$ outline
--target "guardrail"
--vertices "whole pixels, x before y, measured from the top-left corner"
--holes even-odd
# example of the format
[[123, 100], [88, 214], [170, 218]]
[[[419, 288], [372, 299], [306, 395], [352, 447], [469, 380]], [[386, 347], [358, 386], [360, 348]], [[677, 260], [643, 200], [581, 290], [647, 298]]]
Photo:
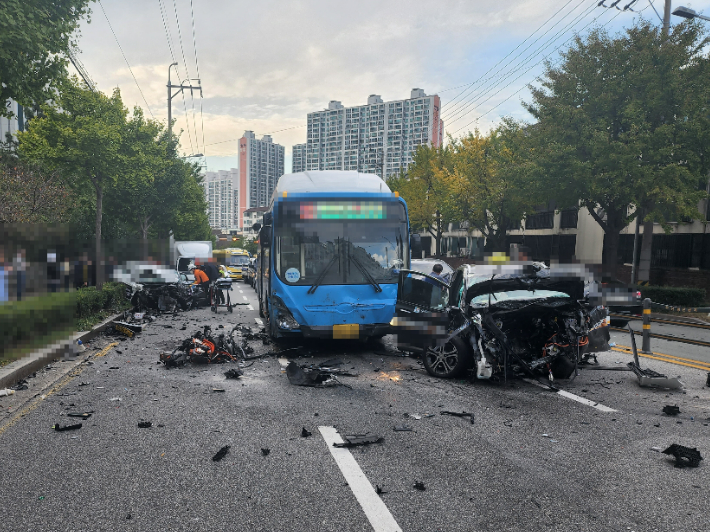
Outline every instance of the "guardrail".
[[657, 308], [679, 312], [705, 313], [706, 312], [710, 313], [710, 307], [685, 307], [669, 305], [662, 304], [654, 302], [651, 303], [652, 308]]

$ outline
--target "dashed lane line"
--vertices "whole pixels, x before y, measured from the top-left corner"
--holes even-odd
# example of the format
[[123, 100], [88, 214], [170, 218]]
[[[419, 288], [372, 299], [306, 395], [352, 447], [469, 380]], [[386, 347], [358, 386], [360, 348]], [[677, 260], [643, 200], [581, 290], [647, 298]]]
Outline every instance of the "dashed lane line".
[[250, 310], [253, 311], [255, 310], [251, 304], [250, 304], [246, 307]]
[[264, 324], [261, 318], [255, 318], [255, 322], [260, 326], [263, 327], [264, 325]]
[[345, 448], [334, 447], [333, 443], [344, 443], [334, 427], [320, 426], [319, 430], [331, 454], [369, 521], [375, 532], [402, 532], [390, 511], [376, 492], [349, 450]]
[[239, 289], [239, 293], [243, 293], [243, 290]]
[[248, 297], [246, 296], [242, 296], [244, 300], [248, 300]]
[[[554, 392], [563, 397], [594, 408], [603, 412], [617, 412], [617, 410], [611, 408], [596, 402], [566, 391], [564, 390], [558, 390]], [[532, 379], [523, 378], [524, 381], [542, 388], [549, 389], [546, 385]]]

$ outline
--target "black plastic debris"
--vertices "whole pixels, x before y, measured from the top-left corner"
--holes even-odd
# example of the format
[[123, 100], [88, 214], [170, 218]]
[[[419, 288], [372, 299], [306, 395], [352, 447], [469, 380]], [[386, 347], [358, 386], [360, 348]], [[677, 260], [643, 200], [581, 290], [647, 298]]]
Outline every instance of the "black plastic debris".
[[313, 433], [309, 431], [304, 427], [302, 428], [301, 437], [310, 437], [312, 434]]
[[355, 434], [349, 435], [342, 436], [344, 443], [334, 443], [333, 446], [340, 448], [349, 448], [359, 446], [363, 446], [375, 443], [380, 443], [384, 442], [384, 438], [380, 436], [364, 434]]
[[22, 379], [23, 380], [18, 381], [15, 385], [10, 387], [10, 389], [17, 391], [25, 390], [28, 389], [28, 384], [26, 380]]
[[140, 421], [142, 422], [138, 422], [138, 427], [141, 428], [148, 428], [152, 427], [152, 422], [148, 421]]
[[423, 482], [419, 481], [415, 481], [414, 486], [414, 488], [420, 491], [425, 491], [426, 489], [426, 488]]
[[663, 454], [672, 455], [674, 456], [676, 461], [675, 466], [677, 468], [694, 467], [698, 467], [701, 460], [703, 460], [699, 451], [695, 448], [691, 448], [676, 444], [671, 444], [666, 450], [662, 451]]
[[286, 374], [291, 384], [299, 386], [316, 387], [322, 386], [331, 379], [331, 375], [327, 372], [315, 371], [306, 371], [292, 360], [286, 368]]
[[470, 419], [471, 424], [474, 424], [474, 414], [472, 413], [464, 412], [442, 411], [439, 413], [442, 415], [446, 415], [458, 417], [469, 417]]
[[261, 452], [263, 456], [268, 456], [270, 453], [271, 452], [269, 448], [261, 448]]
[[235, 379], [239, 378], [243, 375], [243, 371], [239, 369], [235, 368], [234, 368], [224, 372], [225, 377], [228, 379]]
[[679, 406], [675, 405], [667, 405], [665, 406], [664, 406], [662, 411], [666, 414], [670, 416], [674, 416], [680, 414]]
[[706, 384], [707, 387], [710, 387], [710, 372], [708, 372]]
[[378, 485], [376, 485], [376, 493], [379, 495], [387, 494], [389, 492], [385, 491], [384, 490], [384, 489]]
[[405, 425], [400, 425], [402, 426], [394, 426], [393, 430], [397, 432], [409, 431], [413, 431], [414, 430], [410, 427]]
[[81, 413], [73, 412], [72, 412], [65, 414], [69, 417], [79, 417], [83, 419], [84, 420], [88, 419], [91, 415], [91, 412]]
[[341, 360], [337, 359], [330, 359], [328, 360], [323, 362], [317, 365], [320, 367], [332, 367], [342, 365], [345, 363]]
[[222, 460], [227, 454], [229, 451], [230, 447], [231, 446], [227, 445], [223, 447], [213, 456], [212, 461], [213, 461], [217, 462]]
[[69, 425], [62, 427], [57, 423], [53, 427], [55, 431], [60, 432], [66, 431], [75, 430], [82, 428], [82, 423], [75, 424], [73, 425]]

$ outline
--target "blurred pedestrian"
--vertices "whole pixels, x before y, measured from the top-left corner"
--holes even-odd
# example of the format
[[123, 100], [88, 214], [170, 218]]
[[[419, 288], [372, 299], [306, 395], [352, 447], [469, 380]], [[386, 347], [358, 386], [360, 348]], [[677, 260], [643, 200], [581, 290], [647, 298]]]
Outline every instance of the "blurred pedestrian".
[[22, 301], [22, 294], [25, 292], [27, 263], [25, 257], [26, 252], [24, 248], [21, 248], [17, 254], [13, 262], [13, 269], [16, 273], [17, 283], [17, 301]]
[[8, 281], [9, 273], [9, 265], [6, 264], [5, 259], [5, 253], [4, 248], [0, 245], [0, 303], [7, 302], [9, 299], [9, 285]]
[[47, 291], [50, 293], [54, 293], [58, 291], [60, 282], [60, 277], [59, 265], [57, 259], [57, 253], [53, 251], [47, 251]]

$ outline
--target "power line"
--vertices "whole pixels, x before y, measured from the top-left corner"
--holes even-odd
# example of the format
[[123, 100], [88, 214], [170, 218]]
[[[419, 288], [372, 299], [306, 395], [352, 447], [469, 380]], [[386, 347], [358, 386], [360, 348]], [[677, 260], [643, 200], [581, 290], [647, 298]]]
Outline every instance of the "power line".
[[[176, 24], [178, 30], [179, 42], [183, 61], [186, 71], [187, 79], [190, 80], [189, 68], [188, 68], [184, 52], [183, 43], [176, 4], [176, 0], [173, 1]], [[181, 95], [183, 102], [184, 109], [186, 117], [186, 123], [191, 146], [192, 153], [195, 153], [190, 129], [189, 121], [185, 99], [184, 91], [181, 91]], [[193, 103], [193, 126], [194, 124], [194, 98], [191, 90], [190, 92]], [[195, 143], [197, 143], [197, 137], [196, 126], [195, 129]]]
[[[510, 66], [511, 62], [500, 69], [492, 76], [485, 80], [485, 82], [491, 81], [494, 84], [481, 88], [478, 95], [467, 100], [467, 103], [451, 114], [444, 118], [453, 124], [471, 111], [466, 111], [515, 73], [519, 71], [519, 68], [528, 63], [534, 58], [544, 52], [545, 48], [567, 32], [572, 28], [581, 20], [594, 10], [595, 6], [593, 5], [582, 13], [577, 16], [530, 54], [504, 72], [503, 70]], [[560, 22], [580, 6], [581, 2], [576, 7], [558, 22]], [[551, 28], [539, 38], [541, 38], [548, 34]], [[524, 72], [528, 72], [532, 67], [530, 67]], [[489, 98], [480, 103], [487, 102]], [[526, 50], [530, 48], [534, 43], [531, 44]], [[538, 61], [533, 67], [540, 63]], [[537, 38], [535, 42], [540, 41]], [[515, 59], [520, 57], [521, 53]]]
[[[192, 23], [193, 45], [196, 69], [198, 81], [201, 88], [201, 78], [199, 69], [199, 65], [197, 56], [196, 41], [195, 22], [193, 0], [190, 0], [191, 12]], [[202, 142], [203, 146], [202, 153], [206, 156], [205, 144], [204, 127], [202, 94], [202, 90], [200, 90], [200, 116], [201, 124]]]
[[[290, 127], [274, 131], [268, 133], [264, 133], [264, 135], [270, 135], [281, 132], [296, 129], [307, 127], [307, 124], [303, 125]], [[224, 143], [233, 142], [240, 140], [240, 138], [230, 139], [216, 142], [208, 144], [207, 146], [211, 146]]]
[[150, 107], [136, 78], [133, 72], [126, 56], [115, 33], [101, 1], [99, 0], [99, 4], [116, 41], [126, 63], [137, 87], [152, 117], [155, 118]]

